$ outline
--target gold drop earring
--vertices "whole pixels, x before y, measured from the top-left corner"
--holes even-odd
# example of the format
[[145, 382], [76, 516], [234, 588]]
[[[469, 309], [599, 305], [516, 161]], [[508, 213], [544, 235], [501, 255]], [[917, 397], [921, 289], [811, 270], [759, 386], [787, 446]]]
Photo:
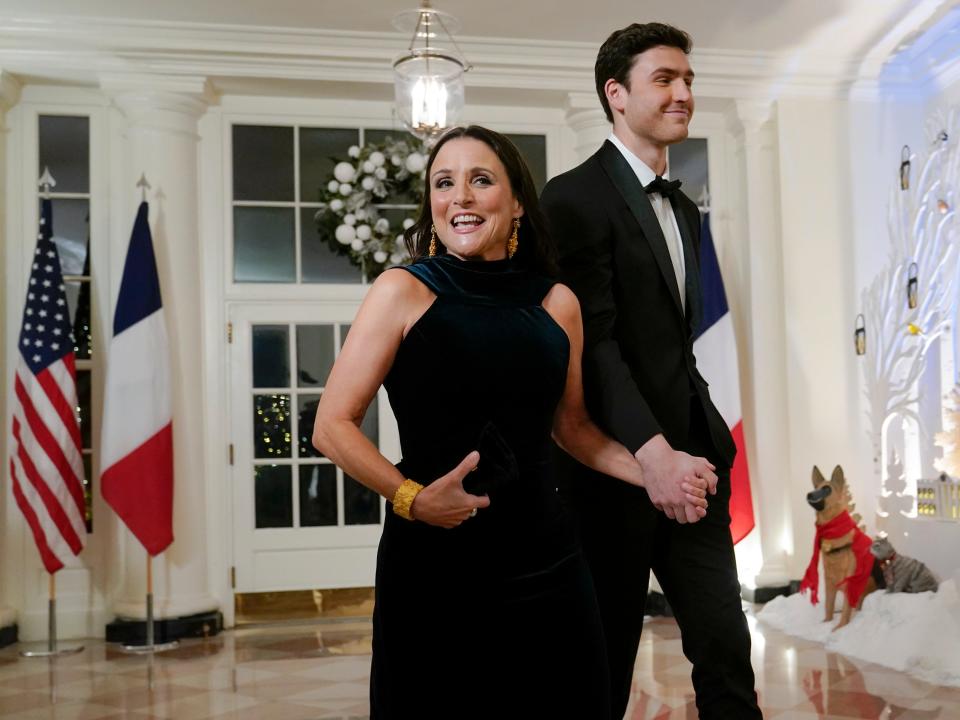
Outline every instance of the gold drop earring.
[[437, 238], [435, 226], [431, 224], [431, 239], [429, 245], [428, 253], [429, 257], [435, 257], [437, 253]]
[[518, 250], [518, 233], [520, 226], [520, 218], [514, 218], [513, 223], [513, 230], [511, 235], [507, 242], [507, 254], [508, 258], [512, 258]]

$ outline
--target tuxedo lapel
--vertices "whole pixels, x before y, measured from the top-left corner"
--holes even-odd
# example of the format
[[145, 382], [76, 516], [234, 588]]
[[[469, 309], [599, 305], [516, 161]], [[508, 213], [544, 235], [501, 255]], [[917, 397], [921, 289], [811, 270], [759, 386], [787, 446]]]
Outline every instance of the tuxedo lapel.
[[662, 276], [673, 298], [678, 311], [683, 318], [683, 308], [675, 273], [663, 233], [658, 220], [648, 197], [635, 173], [618, 149], [611, 142], [606, 141], [598, 153], [601, 166], [613, 185], [621, 196], [639, 225], [643, 235], [650, 246]]
[[694, 243], [694, 235], [687, 215], [680, 206], [680, 199], [671, 201], [679, 230], [683, 247], [685, 271], [686, 317], [691, 335], [695, 332], [701, 321], [702, 313], [699, 262]]

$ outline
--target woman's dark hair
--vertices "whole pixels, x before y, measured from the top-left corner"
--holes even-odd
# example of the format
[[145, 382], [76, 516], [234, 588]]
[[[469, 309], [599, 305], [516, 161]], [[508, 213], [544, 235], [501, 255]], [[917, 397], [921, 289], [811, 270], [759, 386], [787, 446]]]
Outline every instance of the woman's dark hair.
[[[546, 229], [546, 223], [531, 174], [517, 147], [504, 135], [480, 126], [454, 127], [439, 138], [430, 153], [426, 167], [426, 187], [418, 216], [414, 224], [404, 232], [404, 239], [411, 258], [415, 261], [428, 255], [433, 221], [430, 197], [430, 174], [438, 152], [449, 141], [462, 138], [471, 138], [485, 143], [496, 155], [505, 167], [512, 192], [523, 208], [524, 212], [518, 233], [518, 249], [512, 260], [521, 266], [547, 276], [555, 276], [557, 272], [555, 247]], [[438, 253], [446, 253], [445, 248], [438, 242]]]
[[613, 122], [613, 116], [604, 89], [608, 80], [612, 78], [629, 90], [629, 74], [637, 55], [657, 46], [676, 47], [688, 55], [692, 48], [692, 40], [686, 32], [675, 27], [661, 23], [652, 23], [640, 24], [634, 23], [611, 34], [600, 48], [595, 65], [595, 80], [597, 92], [608, 121]]

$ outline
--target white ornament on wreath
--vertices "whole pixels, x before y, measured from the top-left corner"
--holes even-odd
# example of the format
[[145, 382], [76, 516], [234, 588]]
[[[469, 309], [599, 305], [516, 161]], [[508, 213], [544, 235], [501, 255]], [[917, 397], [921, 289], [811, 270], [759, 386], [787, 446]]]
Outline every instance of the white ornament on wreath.
[[348, 148], [348, 160], [336, 160], [331, 179], [320, 188], [321, 209], [314, 215], [317, 224], [335, 252], [345, 255], [369, 277], [373, 278], [389, 266], [408, 263], [410, 258], [403, 241], [402, 231], [413, 225], [415, 209], [406, 208], [408, 214], [399, 225], [380, 214], [389, 198], [406, 195], [410, 205], [419, 204], [424, 190], [423, 176], [429, 151], [425, 145], [412, 138], [394, 139], [389, 137], [383, 142]]

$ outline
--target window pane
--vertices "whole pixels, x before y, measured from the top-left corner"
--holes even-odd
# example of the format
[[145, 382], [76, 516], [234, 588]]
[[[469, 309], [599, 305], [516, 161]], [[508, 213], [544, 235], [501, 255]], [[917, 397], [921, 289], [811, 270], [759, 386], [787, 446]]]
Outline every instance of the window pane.
[[362, 282], [363, 277], [361, 268], [353, 264], [349, 258], [334, 251], [330, 246], [325, 229], [321, 230], [316, 221], [317, 210], [313, 208], [301, 208], [301, 247], [302, 281], [317, 283], [351, 283], [358, 284]]
[[298, 450], [299, 457], [324, 457], [312, 444], [312, 433], [320, 395], [315, 394], [298, 395], [298, 431], [299, 435]]
[[291, 437], [290, 396], [285, 394], [256, 395], [253, 402], [254, 416], [254, 436], [255, 458], [267, 458], [271, 457], [284, 458], [291, 458]]
[[85, 199], [55, 199], [51, 199], [52, 211], [52, 224], [53, 240], [56, 245], [62, 273], [66, 275], [83, 275], [90, 267], [86, 264], [89, 239], [89, 201]]
[[344, 473], [344, 517], [346, 525], [373, 524], [380, 524], [380, 496]]
[[87, 370], [77, 370], [76, 374], [78, 402], [77, 415], [80, 425], [82, 448], [87, 449], [92, 448], [91, 433], [92, 420], [91, 411], [91, 371]]
[[234, 279], [238, 282], [295, 282], [295, 233], [294, 210], [290, 208], [274, 208], [234, 207]]
[[702, 204], [703, 194], [708, 185], [707, 140], [702, 138], [690, 138], [669, 148], [668, 153], [670, 178], [679, 179], [683, 182], [682, 191], [695, 202]]
[[288, 325], [255, 325], [252, 329], [253, 383], [254, 388], [285, 388], [290, 386]]
[[268, 466], [256, 466], [254, 470], [255, 480], [255, 528], [292, 527], [293, 523], [293, 504], [290, 466], [266, 465]]
[[234, 125], [233, 130], [233, 196], [235, 200], [294, 201], [293, 127], [284, 127]]
[[302, 465], [299, 469], [300, 527], [320, 526], [337, 526], [337, 489], [336, 466], [329, 464], [319, 465]]
[[334, 325], [297, 325], [297, 359], [298, 387], [320, 387], [324, 385], [334, 362]]
[[508, 138], [517, 146], [530, 171], [538, 193], [542, 190], [546, 182], [546, 138], [542, 135], [514, 134], [507, 134]]
[[341, 324], [340, 326], [341, 346], [341, 350], [346, 340], [348, 334], [351, 328], [351, 324]]
[[94, 480], [92, 469], [92, 455], [89, 453], [84, 453], [82, 457], [85, 475], [84, 480], [85, 520], [86, 529], [89, 534], [93, 531], [92, 515], [93, 484]]
[[300, 128], [300, 202], [319, 202], [321, 189], [331, 180], [334, 165], [341, 160], [348, 160], [348, 148], [359, 143], [359, 131], [352, 129]]
[[385, 142], [389, 138], [396, 140], [405, 140], [413, 145], [417, 145], [420, 141], [414, 136], [402, 128], [397, 129], [364, 129], [364, 140], [365, 144], [377, 144]]
[[91, 311], [90, 297], [91, 293], [89, 280], [69, 281], [65, 283], [68, 306], [71, 310], [73, 319], [72, 323], [75, 343], [74, 347], [77, 359], [90, 359], [92, 346]]
[[89, 180], [89, 117], [79, 117], [41, 115], [39, 119], [39, 157], [38, 178], [42, 175], [44, 167], [48, 167], [56, 182], [55, 192], [88, 193], [90, 189]]

